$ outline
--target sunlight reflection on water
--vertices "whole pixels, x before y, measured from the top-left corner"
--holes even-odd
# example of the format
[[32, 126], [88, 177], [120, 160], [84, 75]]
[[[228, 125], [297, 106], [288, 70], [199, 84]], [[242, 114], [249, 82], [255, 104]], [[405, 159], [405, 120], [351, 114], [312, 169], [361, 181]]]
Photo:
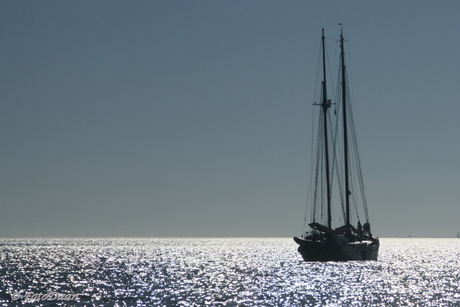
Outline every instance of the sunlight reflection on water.
[[[172, 239], [0, 239], [0, 305], [5, 306], [73, 306], [354, 306], [400, 306], [404, 305], [441, 306], [460, 306], [460, 274], [459, 239], [381, 239], [379, 261], [352, 262], [304, 263], [296, 250], [296, 244], [289, 238], [206, 238]], [[25, 294], [26, 292], [43, 293], [79, 294], [79, 300], [43, 300], [28, 302], [20, 299], [12, 301], [13, 293]]]

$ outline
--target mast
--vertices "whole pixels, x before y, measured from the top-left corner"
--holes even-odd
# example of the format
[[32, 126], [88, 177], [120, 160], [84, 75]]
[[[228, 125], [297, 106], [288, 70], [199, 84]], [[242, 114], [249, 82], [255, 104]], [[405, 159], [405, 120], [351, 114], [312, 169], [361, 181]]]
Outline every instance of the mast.
[[[349, 169], [348, 146], [347, 119], [346, 100], [346, 71], [344, 53], [344, 43], [343, 30], [341, 30], [340, 40], [341, 54], [341, 74], [342, 96], [343, 118], [344, 142], [344, 158], [345, 180], [345, 187], [346, 221], [346, 226], [350, 225], [350, 194], [351, 194], [349, 186]], [[349, 235], [349, 229], [348, 232]]]
[[326, 63], [325, 48], [325, 44], [324, 27], [322, 30], [322, 47], [323, 69], [322, 94], [323, 98], [322, 104], [323, 113], [324, 135], [325, 157], [326, 177], [327, 199], [327, 214], [328, 222], [327, 226], [332, 229], [331, 197], [330, 181], [329, 160], [328, 140], [327, 117], [327, 111], [330, 106], [330, 102], [327, 98], [326, 77]]

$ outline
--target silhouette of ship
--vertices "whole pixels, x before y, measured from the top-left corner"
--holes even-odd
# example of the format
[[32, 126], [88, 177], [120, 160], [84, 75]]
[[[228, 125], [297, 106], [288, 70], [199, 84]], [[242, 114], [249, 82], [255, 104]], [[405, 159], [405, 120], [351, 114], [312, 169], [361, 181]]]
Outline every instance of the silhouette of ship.
[[[340, 85], [337, 91], [337, 104], [331, 102], [327, 94], [326, 69], [326, 49], [324, 29], [322, 29], [321, 45], [322, 71], [322, 79], [320, 93], [320, 103], [314, 103], [319, 108], [319, 116], [312, 161], [316, 161], [311, 173], [312, 185], [312, 191], [309, 195], [312, 221], [308, 224], [310, 230], [305, 232], [305, 223], [302, 237], [293, 237], [298, 246], [298, 250], [305, 261], [338, 261], [361, 260], [377, 260], [380, 240], [372, 235], [364, 190], [364, 183], [359, 161], [359, 157], [348, 88], [345, 59], [343, 29], [340, 36], [340, 67], [339, 71]], [[360, 224], [362, 215], [364, 215], [364, 225]], [[333, 228], [333, 215], [334, 223], [342, 226]], [[352, 226], [352, 218], [355, 223], [356, 227]], [[334, 113], [330, 112], [334, 105]]]

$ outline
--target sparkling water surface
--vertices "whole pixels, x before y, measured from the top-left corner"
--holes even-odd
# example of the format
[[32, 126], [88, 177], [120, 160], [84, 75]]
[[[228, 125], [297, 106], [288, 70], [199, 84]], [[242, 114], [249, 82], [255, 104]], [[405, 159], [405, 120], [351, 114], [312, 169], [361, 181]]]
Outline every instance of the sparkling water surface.
[[310, 263], [303, 262], [296, 250], [297, 246], [291, 238], [161, 238], [132, 239], [0, 239], [0, 306], [7, 306], [460, 306], [460, 239], [382, 239], [378, 261]]

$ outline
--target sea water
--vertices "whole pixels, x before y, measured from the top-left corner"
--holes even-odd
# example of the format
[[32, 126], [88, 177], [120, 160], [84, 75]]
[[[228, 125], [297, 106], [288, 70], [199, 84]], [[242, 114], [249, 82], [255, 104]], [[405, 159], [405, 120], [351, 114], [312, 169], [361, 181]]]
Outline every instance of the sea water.
[[141, 239], [0, 239], [0, 306], [460, 306], [460, 239], [382, 239], [378, 261], [369, 261], [305, 263], [297, 252], [297, 244], [290, 238], [149, 238]]

